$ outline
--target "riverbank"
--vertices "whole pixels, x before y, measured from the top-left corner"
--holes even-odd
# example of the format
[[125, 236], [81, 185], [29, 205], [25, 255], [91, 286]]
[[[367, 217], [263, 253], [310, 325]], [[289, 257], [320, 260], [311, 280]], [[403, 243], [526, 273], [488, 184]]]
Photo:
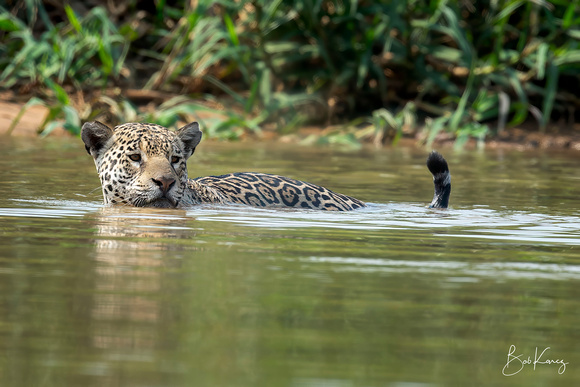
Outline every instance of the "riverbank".
[[[535, 149], [568, 149], [580, 151], [580, 124], [570, 125], [566, 123], [551, 123], [545, 133], [539, 132], [534, 122], [527, 122], [517, 127], [508, 128], [499, 134], [486, 137], [485, 146], [489, 148], [505, 148], [522, 150]], [[30, 107], [24, 112], [15, 126], [11, 127], [25, 103], [0, 100], [0, 135], [22, 136], [37, 136], [45, 119], [49, 112], [48, 108], [38, 105]], [[277, 140], [287, 142], [298, 142], [310, 135], [323, 132], [325, 129], [318, 127], [306, 127], [291, 135], [281, 135], [273, 131], [263, 131], [263, 140]], [[415, 133], [407, 133], [398, 143], [404, 146], [415, 146], [425, 142], [423, 131]], [[452, 146], [455, 139], [450, 133], [443, 132], [434, 139], [439, 146]], [[60, 126], [51, 132], [49, 136], [73, 136]], [[477, 145], [473, 139], [465, 146], [470, 147]]]

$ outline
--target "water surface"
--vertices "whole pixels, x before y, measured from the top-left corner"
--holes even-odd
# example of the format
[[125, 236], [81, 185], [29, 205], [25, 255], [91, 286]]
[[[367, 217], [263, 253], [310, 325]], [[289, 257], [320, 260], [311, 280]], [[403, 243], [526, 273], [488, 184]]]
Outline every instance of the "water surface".
[[[275, 210], [206, 205], [184, 210], [102, 208], [98, 178], [91, 160], [77, 140], [4, 139], [0, 141], [1, 190], [0, 207], [0, 385], [13, 386], [435, 386], [466, 385], [571, 386], [580, 384], [580, 228], [578, 155], [495, 151], [454, 153], [443, 150], [451, 166], [453, 186], [450, 210], [442, 211], [424, 208], [432, 196], [432, 180], [424, 165], [427, 152], [418, 148], [350, 151], [269, 144], [202, 144], [188, 164], [191, 177], [248, 170], [275, 173], [314, 182], [372, 203], [368, 208], [344, 214], [299, 210]], [[562, 359], [569, 364], [561, 374], [560, 364], [528, 365], [511, 377], [502, 375], [511, 344], [523, 360], [549, 347], [540, 360]], [[515, 360], [505, 371], [512, 374], [522, 366]]]

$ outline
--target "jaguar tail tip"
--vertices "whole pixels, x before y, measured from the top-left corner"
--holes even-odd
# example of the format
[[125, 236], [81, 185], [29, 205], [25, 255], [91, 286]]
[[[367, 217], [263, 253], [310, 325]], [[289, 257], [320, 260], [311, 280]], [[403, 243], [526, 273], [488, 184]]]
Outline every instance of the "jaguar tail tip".
[[449, 172], [449, 170], [447, 162], [441, 154], [436, 151], [432, 151], [429, 155], [427, 159], [427, 166], [429, 170], [434, 176], [442, 173]]
[[443, 156], [436, 151], [432, 151], [427, 158], [427, 167], [433, 176], [434, 186], [434, 196], [429, 208], [447, 208], [449, 200], [451, 188], [451, 177], [447, 162]]

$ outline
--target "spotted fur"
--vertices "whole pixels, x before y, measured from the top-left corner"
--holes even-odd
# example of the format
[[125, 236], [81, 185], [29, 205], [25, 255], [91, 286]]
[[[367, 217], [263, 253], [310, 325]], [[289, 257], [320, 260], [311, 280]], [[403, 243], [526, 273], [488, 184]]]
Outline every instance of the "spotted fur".
[[[105, 205], [127, 205], [141, 207], [185, 207], [203, 203], [236, 203], [259, 207], [292, 207], [325, 210], [346, 211], [366, 207], [365, 203], [357, 199], [331, 191], [321, 186], [281, 176], [259, 173], [246, 172], [188, 179], [186, 161], [194, 152], [203, 135], [195, 121], [174, 132], [156, 124], [136, 123], [127, 123], [111, 129], [98, 121], [83, 124], [81, 136], [87, 150], [93, 157], [101, 182]], [[442, 207], [441, 203], [447, 204], [450, 188], [445, 191], [447, 199], [437, 201], [437, 185], [450, 176], [444, 158], [435, 152], [429, 158], [429, 169], [438, 173], [439, 179], [435, 179], [436, 193], [432, 207]]]
[[201, 138], [202, 134], [197, 123], [188, 124], [175, 133], [159, 125], [135, 123], [123, 124], [112, 129], [97, 121], [83, 124], [81, 137], [89, 154], [93, 156], [100, 179], [106, 205], [128, 205], [140, 207], [184, 207], [204, 203], [237, 203], [260, 207], [292, 207], [343, 211], [365, 207], [364, 203], [354, 198], [333, 192], [320, 186], [280, 176], [260, 173], [238, 173], [189, 179], [187, 175], [186, 161], [194, 152]]
[[345, 195], [339, 194], [317, 185], [281, 176], [259, 173], [253, 173], [243, 172], [217, 176], [201, 177], [193, 180], [195, 183], [215, 188], [226, 195], [230, 202], [261, 207], [295, 207], [313, 209], [345, 211], [365, 207], [364, 203], [357, 199]]

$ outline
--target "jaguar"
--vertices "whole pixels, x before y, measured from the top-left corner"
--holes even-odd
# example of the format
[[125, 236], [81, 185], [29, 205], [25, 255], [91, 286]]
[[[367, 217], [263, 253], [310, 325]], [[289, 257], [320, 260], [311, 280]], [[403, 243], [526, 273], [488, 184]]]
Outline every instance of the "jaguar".
[[[229, 204], [241, 204], [259, 207], [287, 207], [339, 211], [348, 211], [366, 207], [364, 202], [355, 198], [329, 190], [318, 185], [278, 175], [250, 172], [242, 172], [188, 179], [186, 162], [194, 153], [203, 136], [197, 122], [189, 123], [175, 132], [159, 125], [147, 123], [127, 123], [111, 128], [99, 121], [85, 122], [80, 133], [87, 152], [93, 157], [100, 180], [105, 205], [123, 205], [139, 207], [182, 208], [204, 203]], [[435, 193], [430, 208], [447, 208], [451, 189], [451, 181], [447, 162], [440, 153], [433, 151], [428, 155], [427, 166], [433, 177]]]

